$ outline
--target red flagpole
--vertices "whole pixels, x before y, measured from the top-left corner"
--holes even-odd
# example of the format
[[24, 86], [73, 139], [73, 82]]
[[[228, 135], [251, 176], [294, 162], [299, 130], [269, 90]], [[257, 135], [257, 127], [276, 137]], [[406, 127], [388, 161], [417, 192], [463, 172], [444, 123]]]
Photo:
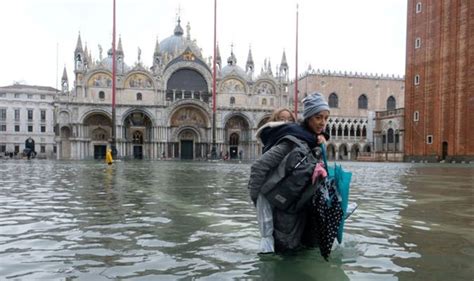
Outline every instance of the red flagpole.
[[297, 118], [298, 114], [298, 5], [297, 3], [296, 16], [296, 43], [295, 62], [295, 81], [294, 100], [294, 113]]
[[216, 47], [216, 14], [217, 0], [214, 0], [214, 51], [213, 70], [213, 93], [212, 97], [213, 105], [213, 111], [215, 114], [216, 110], [216, 58], [217, 54]]
[[116, 118], [115, 99], [116, 95], [116, 52], [115, 48], [116, 28], [116, 2], [117, 1], [113, 0], [113, 18], [112, 51], [112, 137], [111, 146], [112, 152], [115, 157], [116, 153], [116, 130], [115, 126]]
[[216, 136], [216, 58], [217, 54], [216, 45], [217, 45], [216, 40], [216, 22], [217, 16], [216, 18], [217, 11], [216, 13], [217, 7], [217, 0], [214, 0], [214, 39], [213, 43], [214, 45], [213, 66], [213, 71], [212, 92], [213, 116], [212, 133], [212, 142], [211, 155], [212, 159], [216, 159], [217, 157]]

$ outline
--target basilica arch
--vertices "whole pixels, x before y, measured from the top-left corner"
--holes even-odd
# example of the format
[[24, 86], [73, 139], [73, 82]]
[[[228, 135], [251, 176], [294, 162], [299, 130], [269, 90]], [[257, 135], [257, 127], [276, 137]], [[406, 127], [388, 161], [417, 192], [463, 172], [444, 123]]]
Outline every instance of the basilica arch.
[[88, 152], [93, 152], [94, 159], [101, 159], [105, 158], [107, 146], [110, 142], [112, 133], [112, 122], [111, 118], [107, 113], [100, 111], [94, 111], [87, 114], [84, 118], [82, 123], [83, 125], [80, 135], [85, 139], [88, 140], [88, 147], [85, 149], [88, 149], [87, 155], [92, 155]]
[[205, 102], [206, 104], [210, 102], [210, 97], [209, 84], [210, 86], [209, 74], [204, 67], [198, 64], [191, 64], [182, 62], [178, 62], [170, 67], [165, 73], [163, 78], [166, 82], [165, 99], [172, 102], [184, 99], [196, 99]]
[[124, 88], [147, 89], [155, 89], [152, 77], [144, 71], [134, 70], [127, 75], [124, 80]]
[[110, 88], [112, 85], [112, 75], [109, 71], [97, 70], [99, 71], [95, 71], [90, 74], [89, 75], [87, 79], [87, 86], [91, 88]]
[[207, 112], [202, 108], [193, 104], [184, 104], [179, 106], [170, 114], [169, 125], [171, 132], [171, 142], [168, 146], [168, 154], [170, 157], [184, 159], [199, 159], [207, 157], [209, 153], [209, 141], [206, 134], [210, 125], [210, 121]]
[[152, 154], [150, 144], [152, 140], [153, 124], [152, 120], [151, 115], [144, 111], [139, 109], [132, 109], [124, 115], [122, 130], [122, 136], [125, 141], [125, 155], [126, 155], [135, 159], [152, 158]]
[[231, 159], [235, 159], [242, 158], [244, 153], [247, 154], [249, 151], [249, 146], [251, 139], [251, 129], [250, 122], [247, 117], [241, 114], [231, 114], [225, 123], [224, 128], [224, 144], [228, 147], [224, 147], [224, 156], [227, 155]]

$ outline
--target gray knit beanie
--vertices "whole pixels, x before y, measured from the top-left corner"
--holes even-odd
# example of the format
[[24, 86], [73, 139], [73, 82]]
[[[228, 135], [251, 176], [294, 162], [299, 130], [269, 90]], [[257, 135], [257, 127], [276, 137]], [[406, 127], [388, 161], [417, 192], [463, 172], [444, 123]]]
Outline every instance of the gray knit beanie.
[[305, 120], [318, 113], [325, 110], [329, 111], [329, 106], [327, 102], [325, 101], [324, 97], [321, 93], [315, 92], [303, 99], [303, 104], [304, 108], [303, 115], [304, 120]]

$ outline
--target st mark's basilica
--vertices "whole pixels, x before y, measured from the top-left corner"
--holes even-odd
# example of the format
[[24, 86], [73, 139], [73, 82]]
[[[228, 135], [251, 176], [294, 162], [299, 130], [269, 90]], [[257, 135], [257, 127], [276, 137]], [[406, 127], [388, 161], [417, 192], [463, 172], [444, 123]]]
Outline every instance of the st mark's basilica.
[[[184, 33], [179, 18], [172, 35], [156, 44], [150, 68], [142, 58], [139, 50], [135, 64], [131, 66], [124, 63], [125, 54], [120, 37], [116, 52], [117, 79], [116, 88], [116, 146], [119, 157], [155, 159], [159, 158], [188, 159], [204, 159], [210, 155], [212, 139], [212, 63], [210, 57], [206, 60], [200, 49], [191, 38], [189, 22]], [[273, 109], [290, 104], [288, 65], [283, 50], [281, 61], [274, 74], [270, 61], [266, 61], [260, 72], [255, 72], [252, 54], [250, 48], [244, 70], [239, 66], [233, 51], [223, 60], [217, 51], [216, 129], [217, 157], [226, 155], [231, 159], [239, 158], [253, 159], [260, 154], [261, 148], [253, 136], [257, 128], [267, 120]], [[112, 128], [112, 49], [108, 50], [107, 56], [102, 57], [102, 49], [98, 58], [94, 61], [79, 35], [74, 55], [74, 84], [71, 91], [65, 68], [62, 78], [62, 91], [56, 100], [57, 155], [59, 159], [86, 159], [103, 157], [111, 138]]]

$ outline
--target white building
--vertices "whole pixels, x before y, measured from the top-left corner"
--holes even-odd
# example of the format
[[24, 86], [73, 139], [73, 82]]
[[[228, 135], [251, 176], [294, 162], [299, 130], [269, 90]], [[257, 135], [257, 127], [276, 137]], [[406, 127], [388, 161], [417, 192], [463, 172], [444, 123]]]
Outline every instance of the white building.
[[55, 122], [54, 117], [54, 100], [58, 90], [51, 87], [22, 85], [23, 84], [15, 84], [10, 86], [0, 87], [0, 157], [4, 157], [8, 153], [20, 157], [25, 147], [25, 141], [29, 138], [33, 139], [35, 143], [35, 151], [40, 158], [55, 158], [56, 149], [54, 127]]

